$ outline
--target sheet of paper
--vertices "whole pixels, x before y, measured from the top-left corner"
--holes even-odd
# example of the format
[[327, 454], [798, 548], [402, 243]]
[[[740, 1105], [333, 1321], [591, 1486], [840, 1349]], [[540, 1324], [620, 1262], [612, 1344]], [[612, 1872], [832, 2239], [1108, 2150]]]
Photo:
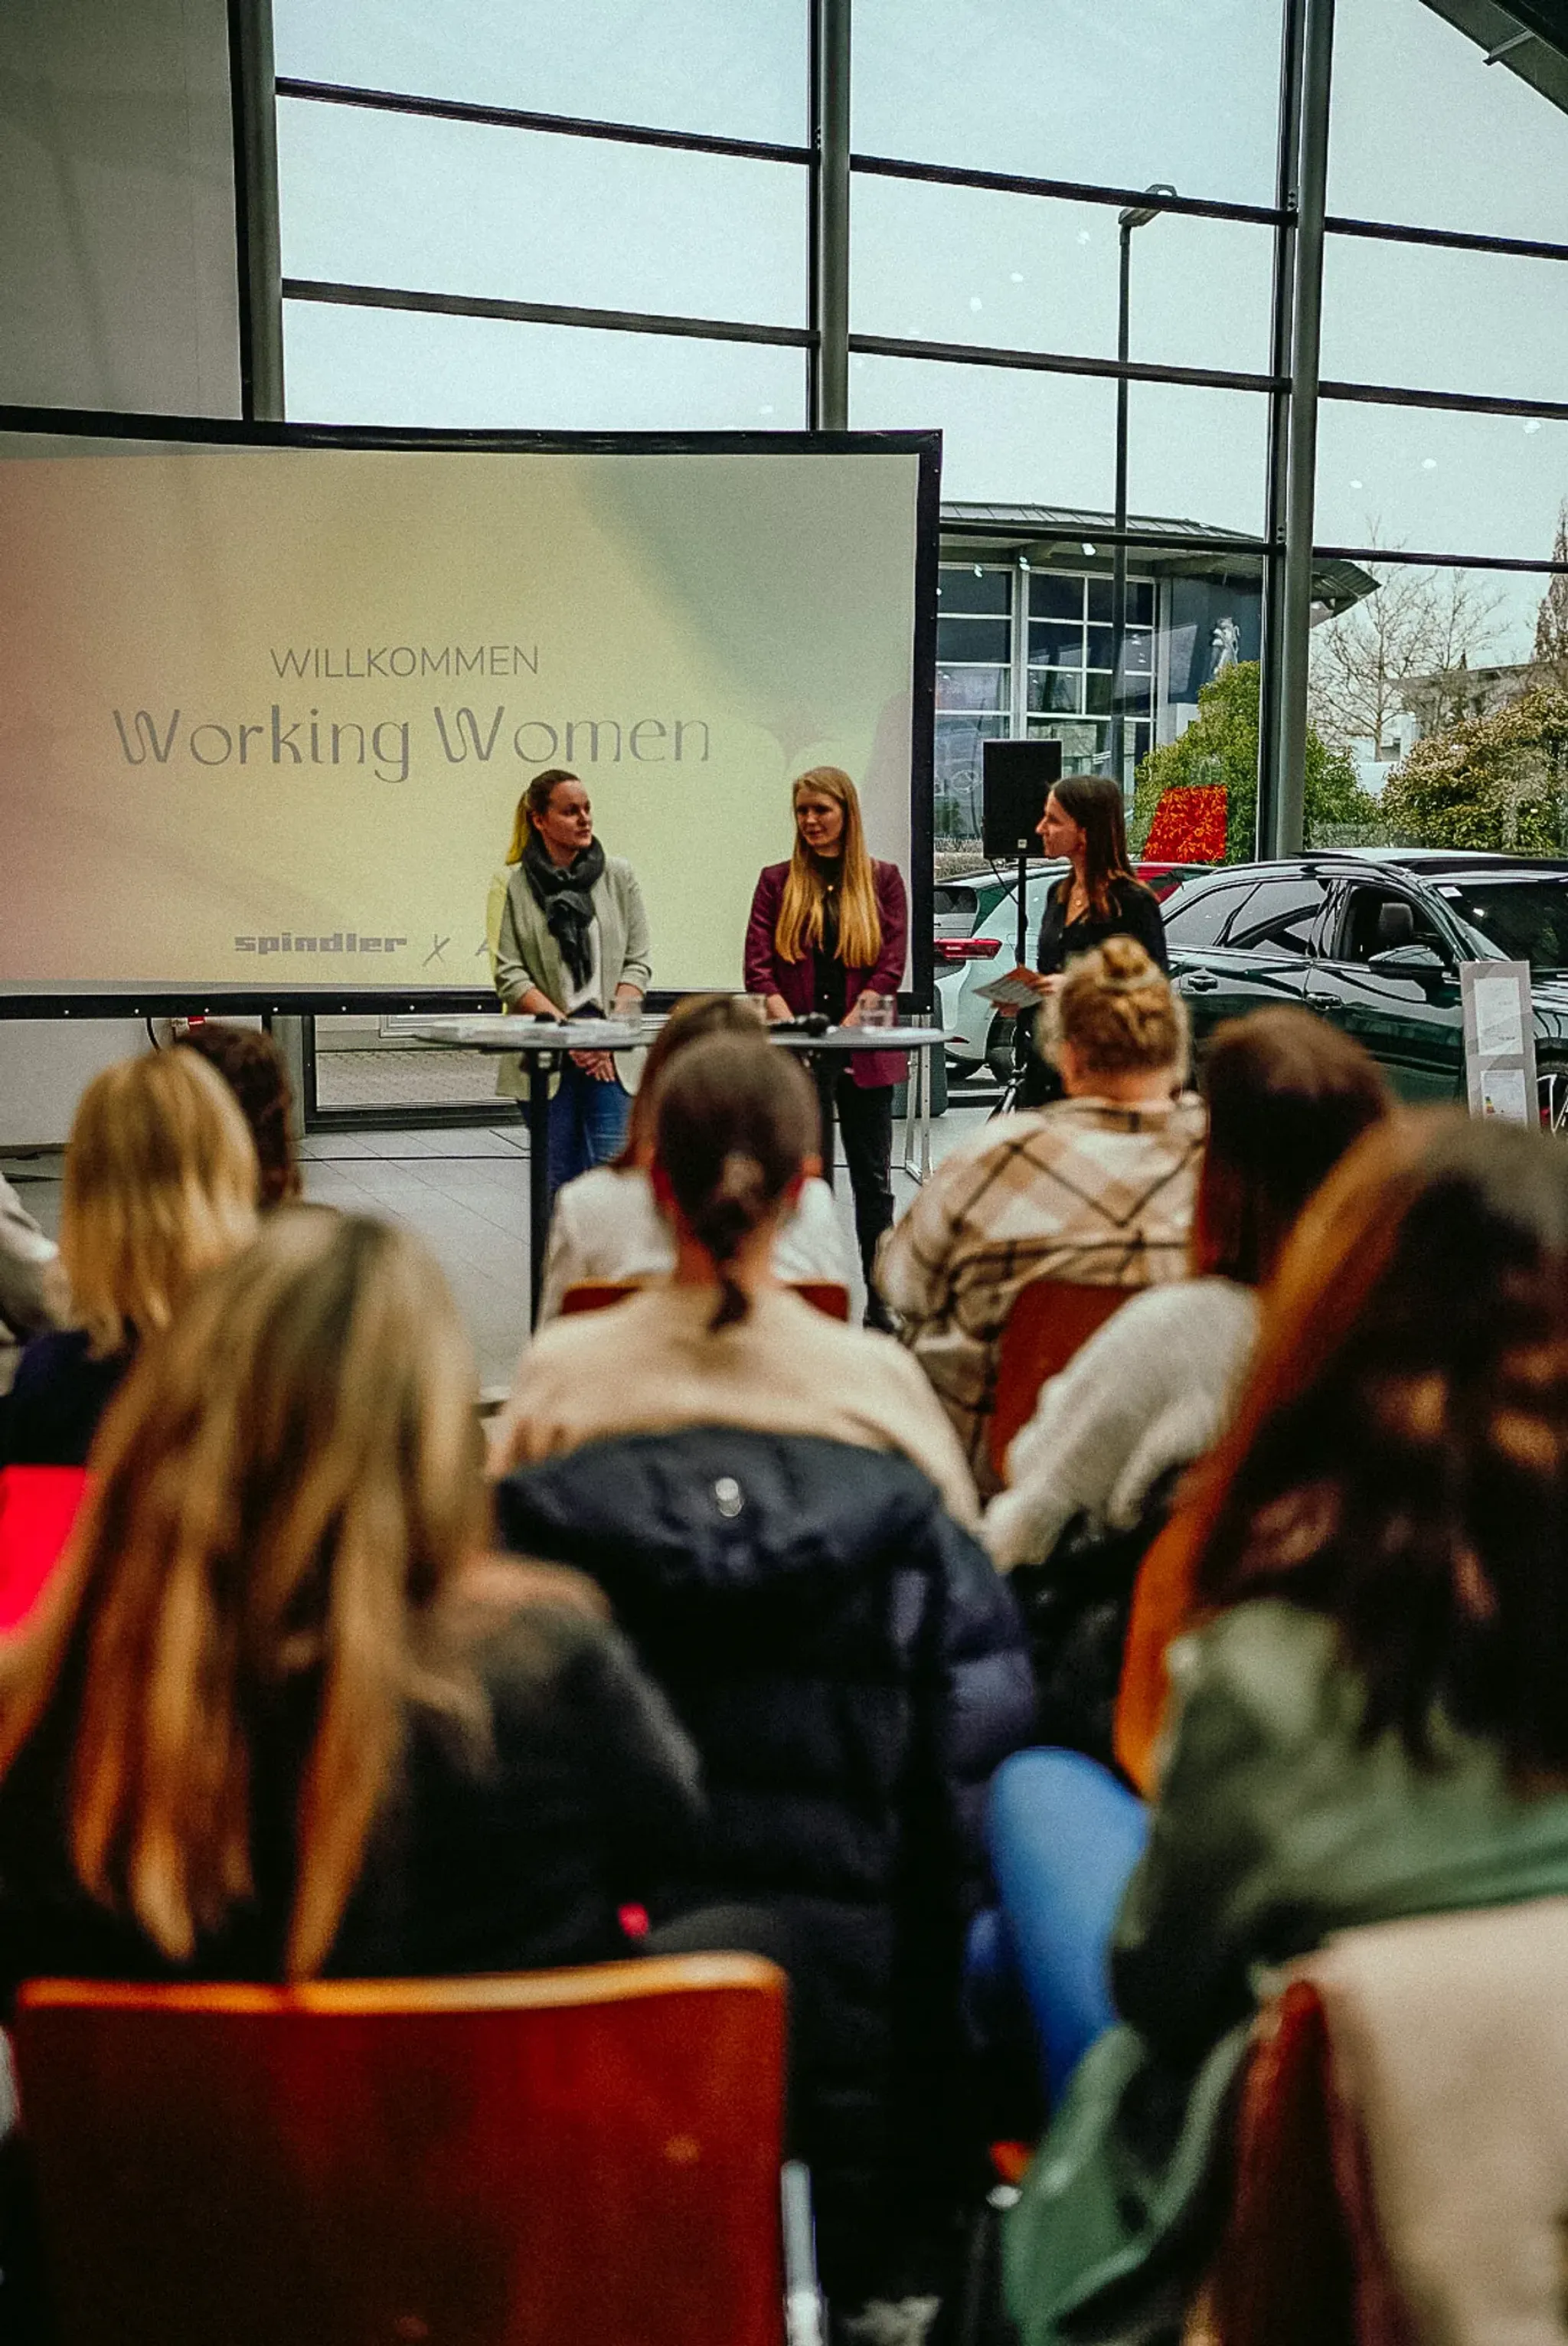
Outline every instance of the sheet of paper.
[[1483, 1073], [1481, 1081], [1481, 1117], [1522, 1122], [1528, 1121], [1524, 1073], [1520, 1068], [1493, 1068]]
[[1524, 1047], [1519, 989], [1513, 977], [1478, 977], [1473, 985], [1478, 1053], [1483, 1056], [1497, 1055], [1522, 1055]]

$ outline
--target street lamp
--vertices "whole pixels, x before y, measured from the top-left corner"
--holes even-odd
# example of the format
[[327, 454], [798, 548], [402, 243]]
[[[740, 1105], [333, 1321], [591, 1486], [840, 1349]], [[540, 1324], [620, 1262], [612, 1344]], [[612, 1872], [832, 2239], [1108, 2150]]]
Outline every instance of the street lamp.
[[[1126, 572], [1128, 382], [1125, 373], [1117, 377], [1115, 443], [1115, 540], [1113, 552], [1113, 628], [1111, 709], [1109, 730], [1109, 762], [1111, 773], [1125, 792], [1124, 721]], [[1117, 358], [1124, 366], [1129, 358], [1130, 255], [1133, 231], [1158, 218], [1161, 206], [1138, 204], [1127, 207], [1119, 213], [1120, 241]], [[1169, 183], [1156, 183], [1145, 191], [1148, 196], [1171, 197], [1178, 192]]]

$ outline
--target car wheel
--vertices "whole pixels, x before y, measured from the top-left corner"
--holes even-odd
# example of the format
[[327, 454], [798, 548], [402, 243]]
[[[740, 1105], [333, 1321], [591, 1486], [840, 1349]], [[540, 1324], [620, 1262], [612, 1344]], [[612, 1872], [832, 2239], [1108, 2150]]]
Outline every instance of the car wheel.
[[1543, 1128], [1555, 1132], [1568, 1131], [1568, 1061], [1558, 1056], [1537, 1059], [1537, 1087], [1540, 1118]]
[[1012, 1083], [1014, 1070], [1014, 1037], [1016, 1020], [998, 1015], [993, 1018], [987, 1037], [985, 1050], [986, 1064], [994, 1079], [1004, 1086]]

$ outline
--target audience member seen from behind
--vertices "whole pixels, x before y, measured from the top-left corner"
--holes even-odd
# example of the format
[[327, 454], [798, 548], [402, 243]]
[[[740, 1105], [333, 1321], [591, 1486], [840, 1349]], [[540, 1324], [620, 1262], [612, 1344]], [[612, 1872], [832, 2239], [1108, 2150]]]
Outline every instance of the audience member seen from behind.
[[[675, 1236], [655, 1200], [651, 1174], [655, 1148], [655, 1107], [658, 1088], [675, 1054], [713, 1033], [752, 1033], [756, 1021], [749, 1005], [730, 994], [688, 996], [677, 1004], [650, 1049], [631, 1109], [626, 1145], [612, 1164], [582, 1174], [557, 1193], [545, 1264], [539, 1322], [557, 1317], [567, 1288], [580, 1281], [647, 1282], [667, 1278], [675, 1264]], [[773, 1271], [782, 1282], [821, 1281], [849, 1285], [848, 1251], [830, 1192], [820, 1177], [806, 1178], [794, 1209], [781, 1219], [773, 1250]]]
[[1378, 1066], [1357, 1043], [1308, 1011], [1279, 1006], [1220, 1026], [1203, 1066], [1207, 1120], [1190, 1243], [1191, 1277], [1131, 1300], [1043, 1389], [1033, 1417], [1009, 1446], [1006, 1489], [986, 1509], [984, 1541], [1001, 1569], [1044, 1561], [1070, 1524], [1093, 1534], [1156, 1528], [1166, 1511], [1173, 1474], [1212, 1448], [1256, 1345], [1261, 1289], [1304, 1205], [1354, 1140], [1390, 1109], [1390, 1095]]
[[882, 1296], [902, 1321], [902, 1333], [951, 1418], [982, 1491], [997, 1489], [987, 1446], [1002, 1335], [1023, 1287], [1039, 1279], [1132, 1290], [1173, 1281], [1184, 1276], [1205, 1116], [1196, 1097], [1181, 1090], [1188, 1055], [1185, 1007], [1136, 941], [1118, 936], [1076, 961], [1041, 1015], [1067, 1097], [1039, 1111], [994, 1122], [946, 1156], [883, 1245], [877, 1271]]
[[1528, 1129], [1445, 1117], [1389, 1119], [1359, 1143], [1303, 1215], [1272, 1287], [1258, 1360], [1205, 1495], [1196, 1596], [1217, 1617], [1172, 1653], [1177, 1718], [1148, 1840], [1115, 1925], [1112, 1975], [1122, 2023], [1087, 2053], [1008, 2225], [1008, 2296], [1027, 2346], [1098, 2332], [1114, 2272], [1116, 2323], [1130, 2322], [1186, 2263], [1193, 2280], [1212, 2242], [1218, 2110], [1244, 2056], [1259, 1977], [1341, 1930], [1382, 1920], [1568, 1894], [1568, 1148]]
[[776, 1287], [769, 1261], [779, 1219], [815, 1147], [815, 1105], [805, 1076], [762, 1040], [723, 1035], [691, 1046], [669, 1067], [657, 1097], [655, 1188], [677, 1234], [676, 1284], [545, 1331], [524, 1360], [506, 1426], [497, 1517], [510, 1546], [576, 1565], [599, 1579], [645, 1664], [668, 1692], [701, 1752], [714, 1822], [698, 1867], [678, 1884], [683, 1901], [754, 1899], [782, 1916], [798, 1962], [802, 2148], [811, 2166], [827, 2284], [843, 2303], [916, 2293], [934, 2280], [964, 2142], [957, 2114], [959, 1948], [965, 1917], [987, 1894], [981, 1831], [984, 1788], [994, 1766], [1032, 1734], [1033, 1695], [1013, 1604], [983, 1551], [949, 1509], [972, 1515], [972, 1496], [952, 1431], [913, 1362], [883, 1338], [831, 1322]]
[[10, 1183], [0, 1175], [0, 1397], [10, 1389], [22, 1345], [33, 1335], [66, 1324], [69, 1316], [69, 1288], [56, 1247], [25, 1207]]
[[670, 1284], [643, 1291], [611, 1310], [555, 1321], [525, 1349], [492, 1443], [496, 1473], [620, 1433], [672, 1432], [690, 1425], [724, 1424], [803, 1434], [903, 1453], [934, 1482], [959, 1520], [975, 1520], [974, 1488], [946, 1420], [915, 1367], [888, 1340], [835, 1322], [779, 1285], [774, 1266], [780, 1229], [819, 1167], [819, 1112], [810, 1083], [789, 1056], [750, 1030], [695, 1042], [668, 1066], [657, 1098], [653, 1193], [674, 1235], [675, 1268]]
[[88, 1086], [78, 1105], [65, 1158], [60, 1250], [79, 1325], [36, 1337], [23, 1353], [11, 1392], [0, 1405], [0, 1464], [76, 1466], [85, 1464], [99, 1420], [141, 1341], [168, 1325], [191, 1279], [242, 1247], [255, 1229], [259, 1167], [249, 1133], [235, 1097], [219, 1074], [188, 1050], [145, 1054], [106, 1069]]
[[260, 1168], [259, 1206], [263, 1209], [300, 1199], [302, 1187], [292, 1125], [293, 1094], [283, 1056], [270, 1033], [221, 1021], [209, 1020], [190, 1026], [178, 1039], [178, 1047], [191, 1050], [215, 1068], [235, 1094], [249, 1128]]
[[487, 1518], [472, 1357], [440, 1272], [412, 1237], [370, 1220], [305, 1207], [270, 1220], [250, 1248], [195, 1287], [172, 1327], [146, 1344], [103, 1424], [93, 1491], [63, 1567], [28, 1635], [0, 1663], [0, 1994], [27, 1976], [306, 1978], [320, 1974], [420, 1976], [571, 1964], [628, 1953], [616, 1912], [682, 1851], [699, 1813], [694, 1753], [580, 1581], [484, 1559]]

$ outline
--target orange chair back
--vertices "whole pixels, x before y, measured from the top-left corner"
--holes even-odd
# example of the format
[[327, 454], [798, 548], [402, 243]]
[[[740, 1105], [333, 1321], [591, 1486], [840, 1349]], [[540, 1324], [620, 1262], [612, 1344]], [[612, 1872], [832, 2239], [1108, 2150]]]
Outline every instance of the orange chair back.
[[1014, 1300], [1003, 1334], [999, 1358], [996, 1393], [989, 1433], [990, 1456], [996, 1474], [1004, 1479], [1007, 1447], [1032, 1415], [1044, 1382], [1058, 1372], [1095, 1331], [1137, 1290], [1040, 1279], [1024, 1285]]
[[25, 1620], [48, 1581], [63, 1552], [87, 1489], [85, 1468], [12, 1465], [0, 1470], [0, 1634], [14, 1630]]
[[24, 2126], [37, 2185], [47, 2280], [61, 2346], [779, 2346], [781, 2301], [779, 2213], [785, 1987], [781, 1973], [749, 1956], [714, 1955], [459, 1982], [164, 1988], [34, 1982], [21, 1994], [14, 2030]]
[[[561, 1315], [565, 1316], [607, 1308], [620, 1302], [639, 1290], [640, 1283], [585, 1280], [568, 1286], [562, 1294]], [[826, 1316], [846, 1322], [850, 1316], [850, 1290], [843, 1283], [828, 1281], [792, 1282], [793, 1291]]]
[[840, 1281], [793, 1281], [793, 1291], [805, 1301], [828, 1317], [847, 1322], [850, 1317], [850, 1300], [849, 1288]]

